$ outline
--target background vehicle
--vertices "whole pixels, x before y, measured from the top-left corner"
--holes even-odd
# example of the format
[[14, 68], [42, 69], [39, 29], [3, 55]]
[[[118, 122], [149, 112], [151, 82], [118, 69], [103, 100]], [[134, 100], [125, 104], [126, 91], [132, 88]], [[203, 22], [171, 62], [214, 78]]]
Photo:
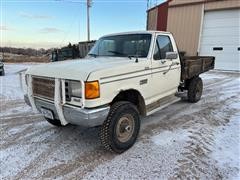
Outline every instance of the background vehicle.
[[136, 142], [140, 127], [140, 117], [149, 115], [170, 104], [179, 100], [178, 94], [186, 90], [189, 102], [196, 102], [200, 100], [203, 88], [203, 84], [199, 74], [214, 68], [214, 57], [180, 57], [173, 37], [169, 32], [147, 31], [140, 31], [108, 35], [99, 39], [84, 60], [67, 61], [63, 63], [55, 63], [36, 66], [29, 69], [26, 73], [27, 89], [26, 102], [32, 106], [34, 110], [41, 112], [45, 117], [47, 121], [56, 126], [62, 126], [69, 123], [88, 127], [101, 126], [100, 137], [102, 143], [106, 149], [119, 153], [123, 152], [132, 146]]
[[3, 57], [1, 55], [0, 57], [0, 76], [4, 76], [5, 74], [4, 65], [3, 61]]
[[96, 42], [94, 41], [86, 41], [84, 42], [80, 42], [77, 44], [71, 45], [71, 43], [69, 43], [69, 45], [65, 47], [63, 47], [59, 49], [55, 49], [52, 51], [51, 60], [52, 62], [57, 61], [61, 61], [70, 59], [74, 59], [81, 58], [85, 57], [94, 44]]

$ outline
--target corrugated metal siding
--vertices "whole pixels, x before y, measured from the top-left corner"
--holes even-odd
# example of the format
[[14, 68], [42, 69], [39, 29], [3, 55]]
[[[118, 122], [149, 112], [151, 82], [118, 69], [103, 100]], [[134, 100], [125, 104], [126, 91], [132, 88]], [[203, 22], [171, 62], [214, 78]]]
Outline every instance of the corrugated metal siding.
[[158, 12], [158, 8], [155, 8], [151, 10], [148, 12], [148, 19], [147, 26], [147, 30], [157, 30], [157, 22]]
[[213, 10], [227, 9], [234, 8], [240, 8], [240, 0], [226, 0], [224, 1], [218, 1], [210, 2], [205, 4], [205, 9], [206, 11]]
[[205, 1], [203, 0], [172, 0], [172, 2], [171, 0], [169, 4], [170, 6], [175, 5], [182, 5], [192, 3], [197, 3]]
[[213, 10], [222, 9], [233, 8], [240, 7], [240, 0], [173, 0], [169, 2], [169, 6], [180, 6], [185, 5], [183, 6], [190, 5], [200, 3], [205, 3], [205, 10]]
[[[199, 39], [201, 28], [201, 21], [203, 14], [203, 4], [204, 6], [204, 11], [219, 10], [223, 9], [240, 8], [240, 0], [173, 0], [169, 2], [168, 16], [167, 25], [167, 31], [172, 32], [175, 38], [180, 51], [186, 51], [188, 55], [196, 55], [198, 50]], [[157, 30], [158, 28], [159, 20], [157, 8], [156, 8], [149, 11], [148, 26], [148, 30]]]
[[162, 31], [166, 31], [167, 29], [167, 25], [168, 9], [168, 2], [164, 2], [166, 3], [162, 3], [159, 7], [158, 5], [158, 9], [157, 24], [157, 30]]
[[170, 31], [174, 36], [180, 51], [186, 51], [187, 55], [196, 55], [198, 48], [200, 30], [202, 15], [202, 4], [198, 4], [196, 5], [186, 6], [182, 6], [169, 8], [168, 13], [168, 18], [167, 31]]

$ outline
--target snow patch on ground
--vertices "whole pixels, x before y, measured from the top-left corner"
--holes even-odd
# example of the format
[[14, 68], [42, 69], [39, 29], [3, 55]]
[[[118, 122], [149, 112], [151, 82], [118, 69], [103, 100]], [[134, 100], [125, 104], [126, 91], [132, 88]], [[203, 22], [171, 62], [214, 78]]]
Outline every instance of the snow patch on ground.
[[36, 149], [34, 150], [32, 150], [32, 144], [30, 143], [23, 146], [20, 146], [16, 145], [3, 150], [0, 150], [0, 157], [1, 161], [0, 166], [0, 178], [2, 177], [13, 176], [25, 168], [25, 166], [29, 165], [34, 158], [38, 156], [46, 149], [48, 145], [41, 145], [41, 149], [34, 148]]
[[4, 65], [5, 71], [5, 76], [0, 76], [0, 99], [2, 99], [5, 101], [10, 100], [23, 99], [23, 93], [21, 89], [20, 83], [20, 79], [18, 73], [20, 71], [26, 69], [30, 67], [35, 64], [6, 64]]
[[27, 129], [28, 128], [28, 124], [23, 124], [25, 125], [17, 126], [19, 127], [10, 128], [8, 132], [8, 135], [14, 135], [19, 133]]
[[14, 108], [10, 108], [3, 112], [1, 112], [1, 116], [9, 116], [15, 114], [23, 113], [32, 112], [32, 111], [31, 107], [26, 105], [27, 106], [19, 106]]
[[211, 71], [211, 73], [204, 73], [199, 76], [205, 80], [209, 80], [220, 79], [218, 78], [223, 79], [229, 76], [218, 71]]
[[138, 142], [130, 149], [126, 152], [115, 157], [114, 159], [99, 166], [92, 172], [86, 175], [84, 178], [89, 179], [140, 179], [166, 179], [172, 176], [177, 165], [177, 159], [180, 159], [182, 155], [181, 154], [188, 139], [189, 132], [183, 130], [179, 130], [175, 131], [165, 131], [155, 135], [149, 139], [148, 138]]
[[189, 135], [191, 134], [186, 131], [182, 130], [179, 130], [175, 131], [166, 131], [162, 132], [159, 134], [152, 137], [151, 139], [156, 145], [163, 146], [170, 145], [175, 142], [178, 141], [186, 141]]
[[240, 109], [240, 101], [236, 102], [232, 104], [231, 103], [231, 107], [236, 109]]
[[[222, 126], [218, 128], [215, 134], [215, 145], [213, 151], [210, 156], [215, 160], [217, 164], [220, 169], [220, 172], [223, 173], [224, 177], [228, 177], [230, 179], [240, 179], [240, 174], [239, 170], [240, 166], [240, 136], [240, 113], [238, 113], [238, 114], [230, 119], [230, 121], [227, 126]], [[235, 173], [235, 177], [229, 177], [229, 175], [234, 175]]]

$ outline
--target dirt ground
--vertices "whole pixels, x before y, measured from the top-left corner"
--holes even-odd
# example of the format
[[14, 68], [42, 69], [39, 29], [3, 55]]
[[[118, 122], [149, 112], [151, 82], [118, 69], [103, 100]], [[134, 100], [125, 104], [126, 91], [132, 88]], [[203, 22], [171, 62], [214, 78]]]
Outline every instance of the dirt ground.
[[[233, 73], [214, 71], [203, 75], [204, 89], [202, 100], [194, 104], [189, 103], [183, 100], [173, 104], [148, 117], [142, 119], [142, 124], [140, 134], [137, 143], [125, 153], [119, 155], [108, 152], [104, 150], [99, 141], [98, 136], [99, 128], [85, 128], [69, 125], [65, 127], [55, 127], [47, 123], [40, 114], [34, 114], [31, 110], [24, 102], [20, 95], [14, 98], [10, 98], [16, 94], [15, 89], [8, 96], [0, 95], [1, 124], [0, 129], [1, 134], [0, 149], [0, 179], [64, 179], [236, 179], [240, 178], [239, 161], [240, 163], [240, 137], [239, 133], [240, 123], [240, 105], [239, 101], [240, 87], [240, 80], [239, 73]], [[1, 83], [2, 88], [1, 93], [5, 92], [4, 88], [11, 81], [5, 82], [2, 76]], [[4, 78], [15, 75], [8, 72]]]

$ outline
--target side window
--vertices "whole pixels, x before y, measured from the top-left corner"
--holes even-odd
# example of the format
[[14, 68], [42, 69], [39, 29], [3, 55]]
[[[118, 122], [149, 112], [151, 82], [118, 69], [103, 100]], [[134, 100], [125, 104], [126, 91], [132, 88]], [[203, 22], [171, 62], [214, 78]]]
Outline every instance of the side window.
[[171, 41], [169, 37], [170, 36], [167, 36], [161, 35], [157, 37], [157, 40], [154, 53], [154, 60], [156, 60], [165, 59], [166, 57], [166, 52], [173, 52], [173, 49]]

